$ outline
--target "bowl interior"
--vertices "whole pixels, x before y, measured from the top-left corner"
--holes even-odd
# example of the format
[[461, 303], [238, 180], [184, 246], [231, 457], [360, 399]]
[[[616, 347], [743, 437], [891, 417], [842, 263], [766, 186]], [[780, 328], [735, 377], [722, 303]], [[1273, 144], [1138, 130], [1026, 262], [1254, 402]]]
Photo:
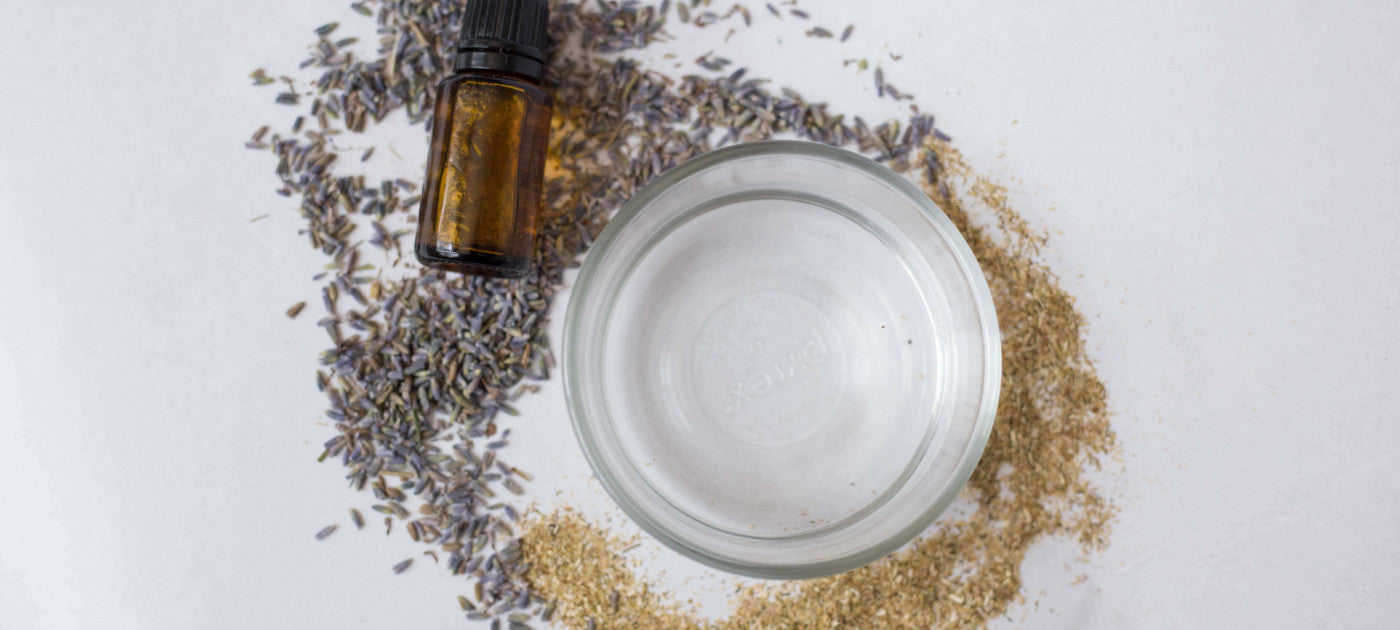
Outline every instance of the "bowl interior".
[[680, 511], [719, 530], [757, 537], [790, 536], [825, 527], [861, 513], [900, 481], [932, 432], [945, 343], [938, 338], [949, 330], [946, 302], [934, 287], [926, 287], [885, 240], [862, 225], [845, 209], [834, 209], [790, 190], [722, 197], [683, 216], [656, 237], [622, 287], [604, 333], [601, 384], [610, 409], [611, 427], [631, 470]]

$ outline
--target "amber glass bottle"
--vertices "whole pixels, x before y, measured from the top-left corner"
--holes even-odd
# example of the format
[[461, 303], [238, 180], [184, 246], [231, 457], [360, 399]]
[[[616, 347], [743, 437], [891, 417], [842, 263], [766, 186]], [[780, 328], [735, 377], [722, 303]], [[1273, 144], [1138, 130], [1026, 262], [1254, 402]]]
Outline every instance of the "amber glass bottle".
[[455, 73], [439, 84], [424, 193], [422, 197], [415, 250], [418, 261], [431, 267], [466, 273], [517, 276], [529, 271], [533, 261], [552, 99], [541, 87], [548, 15], [548, 0], [469, 0], [466, 5], [463, 29], [454, 64]]

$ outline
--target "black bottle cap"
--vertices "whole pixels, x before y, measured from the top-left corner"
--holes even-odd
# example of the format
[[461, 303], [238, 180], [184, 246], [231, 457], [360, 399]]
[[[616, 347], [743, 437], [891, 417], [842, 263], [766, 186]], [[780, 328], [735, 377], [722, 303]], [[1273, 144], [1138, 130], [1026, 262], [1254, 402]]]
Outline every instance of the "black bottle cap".
[[548, 11], [548, 0], [467, 0], [454, 66], [457, 71], [476, 70], [495, 70], [519, 75], [536, 81], [542, 76], [547, 45]]

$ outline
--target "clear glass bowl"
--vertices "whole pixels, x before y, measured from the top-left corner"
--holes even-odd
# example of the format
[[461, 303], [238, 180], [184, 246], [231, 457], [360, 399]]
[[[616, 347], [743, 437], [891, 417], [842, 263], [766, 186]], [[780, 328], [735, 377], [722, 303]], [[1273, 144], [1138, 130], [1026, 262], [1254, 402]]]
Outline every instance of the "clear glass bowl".
[[597, 477], [619, 506], [648, 533], [683, 554], [721, 570], [759, 578], [807, 578], [848, 570], [877, 559], [915, 538], [953, 501], [976, 465], [994, 420], [1000, 380], [1000, 340], [991, 295], [973, 254], [948, 217], [910, 181], [857, 154], [812, 142], [767, 141], [724, 148], [687, 161], [639, 191], [609, 224], [586, 258], [568, 306], [563, 343], [563, 378], [576, 435]]

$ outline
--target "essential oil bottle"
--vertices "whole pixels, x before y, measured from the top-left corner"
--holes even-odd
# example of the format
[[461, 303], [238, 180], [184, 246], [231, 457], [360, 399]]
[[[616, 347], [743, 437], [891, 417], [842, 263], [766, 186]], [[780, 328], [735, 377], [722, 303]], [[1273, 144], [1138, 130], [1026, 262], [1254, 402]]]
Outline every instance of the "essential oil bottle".
[[440, 82], [432, 126], [432, 137], [415, 247], [417, 260], [430, 267], [457, 272], [516, 277], [527, 272], [533, 264], [552, 99], [541, 86], [547, 42], [548, 0], [469, 0], [466, 4], [463, 28], [454, 63], [454, 74]]

